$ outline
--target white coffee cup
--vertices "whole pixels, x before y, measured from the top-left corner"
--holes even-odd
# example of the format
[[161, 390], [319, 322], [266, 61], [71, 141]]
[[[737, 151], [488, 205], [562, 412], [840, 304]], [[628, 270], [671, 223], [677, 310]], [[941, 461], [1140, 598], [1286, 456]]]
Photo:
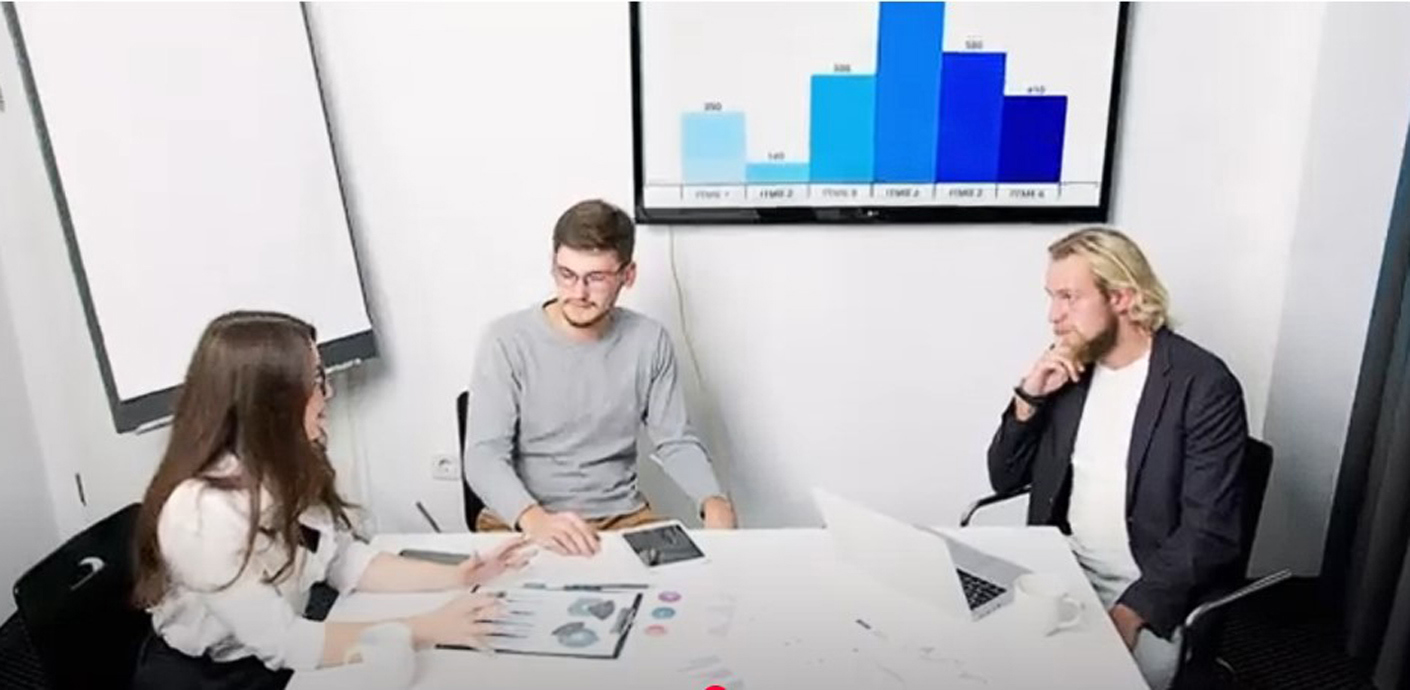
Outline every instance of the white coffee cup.
[[1067, 583], [1060, 577], [1045, 573], [1028, 573], [1016, 578], [1014, 585], [1016, 606], [1021, 609], [1043, 635], [1050, 635], [1076, 626], [1082, 619], [1082, 603], [1069, 593]]

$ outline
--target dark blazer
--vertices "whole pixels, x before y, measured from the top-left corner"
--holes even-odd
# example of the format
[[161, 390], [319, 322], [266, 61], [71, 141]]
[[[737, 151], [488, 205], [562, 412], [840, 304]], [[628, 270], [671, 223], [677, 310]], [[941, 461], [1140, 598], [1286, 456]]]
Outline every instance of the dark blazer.
[[[1248, 430], [1241, 385], [1219, 358], [1164, 327], [1154, 334], [1146, 382], [1136, 412], [1128, 460], [1125, 514], [1132, 553], [1142, 575], [1119, 599], [1142, 617], [1153, 632], [1166, 639], [1195, 605], [1231, 578], [1245, 540], [1239, 516], [1243, 490], [1238, 477]], [[990, 481], [996, 491], [1005, 492], [1032, 483], [1028, 518], [1030, 524], [1056, 525], [1066, 533], [1073, 447], [1091, 378], [1089, 374], [1050, 395], [1027, 422], [1017, 421], [1011, 401], [987, 452]]]

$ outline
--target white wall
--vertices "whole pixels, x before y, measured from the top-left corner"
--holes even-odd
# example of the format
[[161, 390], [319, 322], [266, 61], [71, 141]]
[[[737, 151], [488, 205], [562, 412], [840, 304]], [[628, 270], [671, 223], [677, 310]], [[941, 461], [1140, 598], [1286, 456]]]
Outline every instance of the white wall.
[[1302, 573], [1318, 573], [1381, 261], [1410, 115], [1410, 5], [1395, 2], [1369, 13], [1355, 4], [1328, 6], [1314, 105], [1299, 193], [1299, 200], [1267, 416], [1266, 436], [1276, 449], [1275, 465], [1253, 568], [1267, 570], [1286, 565]]
[[19, 357], [25, 376], [13, 383], [25, 390], [44, 467], [42, 482], [46, 482], [55, 520], [61, 535], [71, 534], [101, 514], [88, 511], [79, 501], [74, 474], [83, 470], [90, 503], [102, 503], [108, 512], [136, 499], [159, 451], [160, 434], [141, 437], [120, 437], [114, 432], [53, 199], [42, 161], [11, 41], [0, 41], [0, 87], [6, 95], [7, 110], [0, 117], [0, 240], [0, 274], [9, 303]]
[[[429, 476], [433, 456], [456, 453], [451, 401], [467, 380], [476, 341], [488, 320], [548, 295], [549, 228], [559, 212], [575, 200], [598, 195], [627, 206], [631, 200], [630, 96], [625, 5], [474, 4], [421, 5], [317, 4], [312, 11], [383, 356], [337, 397], [334, 430], [346, 460], [361, 459], [370, 504], [384, 530], [423, 529], [413, 503], [422, 499], [443, 526], [460, 527], [459, 486]], [[691, 400], [749, 525], [815, 524], [804, 490], [815, 481], [887, 507], [911, 520], [950, 522], [967, 500], [986, 491], [982, 455], [1008, 390], [1044, 343], [1043, 250], [1065, 227], [677, 228], [676, 253], [706, 390], [692, 384]], [[1244, 382], [1255, 433], [1264, 427], [1295, 233], [1314, 101], [1320, 105], [1318, 62], [1326, 10], [1321, 4], [1152, 4], [1135, 8], [1114, 219], [1141, 240], [1172, 292], [1183, 331], [1222, 355]], [[4, 119], [4, 167], [25, 184], [0, 205], [0, 265], [11, 291], [19, 346], [37, 383], [27, 384], [62, 531], [84, 519], [71, 497], [72, 468], [100, 455], [111, 505], [136, 495], [162, 437], [114, 438], [39, 160], [18, 140], [13, 107]], [[668, 228], [648, 228], [639, 236], [640, 281], [625, 302], [669, 324], [686, 358], [669, 275]], [[1263, 550], [1271, 562], [1293, 558], [1306, 547], [1286, 535]], [[1281, 488], [1295, 495], [1324, 491], [1294, 479]], [[1356, 181], [1377, 171], [1347, 164], [1338, 173]], [[1355, 5], [1346, 10], [1375, 22], [1381, 8]], [[0, 70], [8, 94], [11, 59]]]
[[1115, 223], [1130, 230], [1141, 243], [1170, 291], [1178, 329], [1224, 358], [1243, 384], [1253, 434], [1262, 429], [1272, 370], [1271, 354], [1276, 342], [1288, 248], [1293, 232], [1324, 9], [1322, 4], [1158, 3], [1136, 5], [1118, 183]]
[[0, 585], [5, 593], [0, 599], [0, 622], [14, 612], [14, 601], [8, 594], [13, 583], [23, 572], [59, 544], [49, 492], [45, 490], [44, 467], [23, 382], [25, 375], [9, 313], [7, 296], [0, 279], [0, 380], [7, 385], [0, 385], [0, 476], [5, 478], [0, 484]]
[[[314, 15], [387, 355], [386, 371], [370, 380], [361, 402], [377, 508], [389, 525], [417, 526], [412, 501], [426, 498], [444, 522], [454, 522], [458, 487], [430, 481], [426, 467], [434, 454], [454, 452], [449, 400], [466, 381], [474, 344], [487, 320], [547, 294], [548, 231], [557, 212], [578, 198], [600, 195], [624, 204], [630, 201], [630, 121], [625, 9], [616, 5], [448, 6], [317, 5]], [[1043, 247], [1064, 229], [1045, 227], [795, 228], [679, 228], [677, 249], [691, 326], [710, 395], [695, 397], [696, 409], [710, 412], [711, 445], [728, 456], [729, 482], [750, 525], [806, 524], [815, 518], [801, 497], [811, 481], [841, 488], [916, 520], [946, 521], [986, 487], [981, 458], [1007, 390], [1044, 342]], [[1281, 286], [1293, 224], [1323, 10], [1320, 5], [1138, 7], [1133, 28], [1116, 220], [1143, 240], [1172, 290], [1186, 331], [1225, 356], [1246, 386], [1254, 428], [1261, 428], [1281, 304]], [[666, 228], [650, 228], [641, 236], [642, 279], [628, 302], [678, 328], [667, 272]]]

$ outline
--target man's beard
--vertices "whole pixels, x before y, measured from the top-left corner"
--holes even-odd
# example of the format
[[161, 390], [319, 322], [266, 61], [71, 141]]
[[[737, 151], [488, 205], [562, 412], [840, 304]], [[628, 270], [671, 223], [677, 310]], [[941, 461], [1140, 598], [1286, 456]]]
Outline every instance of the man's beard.
[[1093, 363], [1104, 357], [1115, 347], [1118, 333], [1117, 323], [1113, 320], [1099, 332], [1090, 338], [1083, 338], [1074, 352], [1074, 358], [1078, 361], [1084, 363]]
[[611, 309], [603, 309], [598, 312], [596, 316], [586, 321], [579, 321], [570, 316], [566, 304], [561, 311], [564, 321], [569, 325], [578, 329], [587, 329], [596, 325], [609, 315]]

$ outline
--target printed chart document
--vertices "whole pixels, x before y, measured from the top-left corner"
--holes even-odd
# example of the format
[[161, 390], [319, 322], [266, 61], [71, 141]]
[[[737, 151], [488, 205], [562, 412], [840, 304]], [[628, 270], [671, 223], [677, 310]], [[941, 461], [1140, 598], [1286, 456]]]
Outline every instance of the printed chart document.
[[494, 629], [487, 637], [488, 645], [497, 652], [551, 656], [609, 659], [617, 658], [632, 627], [642, 599], [640, 592], [554, 590], [550, 589], [508, 589], [485, 592], [501, 597], [501, 610], [491, 622]]

